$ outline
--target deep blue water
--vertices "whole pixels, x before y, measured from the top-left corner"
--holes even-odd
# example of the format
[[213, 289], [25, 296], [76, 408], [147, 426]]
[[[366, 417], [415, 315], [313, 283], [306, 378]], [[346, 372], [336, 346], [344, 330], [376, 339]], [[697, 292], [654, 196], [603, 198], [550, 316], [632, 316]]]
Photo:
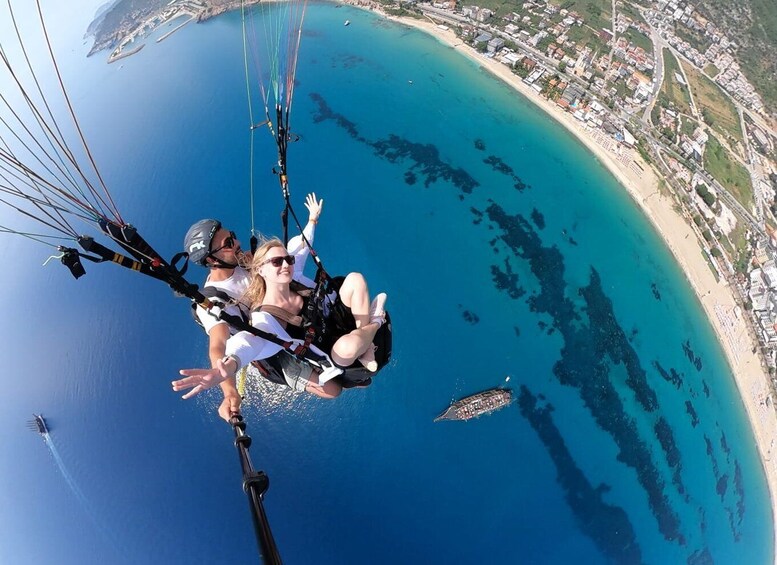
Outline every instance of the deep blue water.
[[[350, 391], [335, 401], [259, 392], [253, 383], [244, 407], [254, 462], [272, 478], [265, 505], [286, 563], [767, 563], [773, 557], [773, 525], [765, 480], [733, 378], [703, 312], [668, 251], [622, 188], [579, 143], [518, 95], [434, 39], [350, 8], [316, 3], [308, 8], [291, 128], [302, 137], [290, 147], [290, 182], [297, 207], [310, 189], [327, 200], [315, 243], [330, 272], [363, 271], [375, 291], [387, 290], [395, 330], [394, 360], [367, 390]], [[205, 364], [205, 338], [191, 320], [188, 305], [159, 283], [110, 266], [87, 266], [88, 275], [77, 282], [55, 264], [42, 268], [48, 249], [5, 235], [1, 252], [7, 266], [3, 356], [6, 372], [0, 427], [4, 451], [0, 469], [0, 563], [250, 563], [257, 553], [230, 428], [215, 415], [220, 393], [184, 403], [168, 387], [178, 368]], [[188, 224], [211, 215], [248, 234], [248, 122], [238, 14], [229, 15], [191, 26], [117, 64], [105, 65], [103, 54], [87, 59], [81, 34], [90, 18], [54, 19], [52, 36], [77, 113], [122, 214], [168, 257], [176, 253]], [[452, 399], [506, 382], [519, 400], [503, 412], [468, 423], [431, 423]], [[272, 168], [276, 153], [268, 135], [257, 138], [257, 224], [265, 233], [279, 233], [281, 200]], [[48, 416], [56, 456], [23, 425], [33, 410]]]

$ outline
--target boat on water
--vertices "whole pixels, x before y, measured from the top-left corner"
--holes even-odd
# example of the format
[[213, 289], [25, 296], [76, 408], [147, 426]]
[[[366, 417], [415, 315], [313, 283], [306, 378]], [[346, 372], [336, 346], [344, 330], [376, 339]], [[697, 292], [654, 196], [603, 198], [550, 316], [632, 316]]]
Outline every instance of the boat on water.
[[28, 427], [31, 431], [35, 431], [44, 436], [48, 434], [49, 432], [45, 419], [42, 415], [33, 413], [34, 420], [28, 421]]
[[446, 420], [467, 420], [496, 411], [508, 405], [512, 402], [512, 391], [508, 389], [498, 388], [494, 388], [461, 399], [452, 403], [448, 409], [434, 419], [435, 422]]
[[345, 26], [351, 25], [350, 24], [350, 20], [345, 20], [344, 25]]

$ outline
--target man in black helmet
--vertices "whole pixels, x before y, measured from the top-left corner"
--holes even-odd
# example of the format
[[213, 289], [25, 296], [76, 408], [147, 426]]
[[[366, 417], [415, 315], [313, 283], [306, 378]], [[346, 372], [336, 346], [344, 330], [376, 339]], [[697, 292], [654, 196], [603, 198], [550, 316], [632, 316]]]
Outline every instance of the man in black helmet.
[[[191, 261], [209, 269], [209, 273], [203, 288], [203, 294], [223, 304], [225, 313], [249, 319], [250, 305], [241, 301], [251, 279], [250, 270], [250, 252], [243, 252], [235, 233], [224, 228], [218, 220], [206, 219], [197, 222], [189, 228], [184, 240], [184, 249], [188, 254]], [[219, 320], [198, 305], [195, 314], [209, 337], [208, 353], [212, 368], [216, 368], [219, 362], [225, 355], [226, 343], [233, 330], [226, 322]], [[225, 397], [218, 409], [219, 415], [228, 423], [232, 414], [239, 411], [241, 400], [234, 378], [229, 378], [219, 384]], [[316, 225], [323, 205], [323, 200], [318, 200], [314, 193], [306, 198], [305, 206], [309, 209], [309, 220], [304, 230], [305, 238], [312, 244]], [[310, 250], [298, 236], [289, 241], [288, 251], [304, 263]], [[200, 392], [199, 386], [183, 397], [188, 398]]]

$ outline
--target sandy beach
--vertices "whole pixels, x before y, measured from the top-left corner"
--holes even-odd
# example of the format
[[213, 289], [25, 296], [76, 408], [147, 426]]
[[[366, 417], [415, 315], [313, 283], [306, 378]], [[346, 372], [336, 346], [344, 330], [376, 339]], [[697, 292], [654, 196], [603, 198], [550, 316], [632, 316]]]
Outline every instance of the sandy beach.
[[623, 147], [599, 130], [592, 130], [556, 105], [537, 94], [506, 66], [496, 60], [484, 57], [460, 40], [452, 30], [444, 29], [429, 21], [410, 18], [398, 18], [381, 14], [392, 20], [422, 30], [469, 58], [516, 90], [575, 135], [617, 179], [648, 217], [677, 260], [701, 303], [725, 353], [751, 424], [768, 482], [775, 532], [775, 547], [777, 547], [777, 506], [774, 501], [777, 490], [777, 459], [773, 458], [777, 437], [777, 415], [770, 393], [768, 375], [753, 350], [756, 345], [749, 336], [746, 322], [736, 303], [734, 292], [724, 281], [717, 281], [706, 261], [697, 234], [686, 219], [675, 210], [675, 202], [672, 197], [659, 191], [659, 176], [634, 150]]

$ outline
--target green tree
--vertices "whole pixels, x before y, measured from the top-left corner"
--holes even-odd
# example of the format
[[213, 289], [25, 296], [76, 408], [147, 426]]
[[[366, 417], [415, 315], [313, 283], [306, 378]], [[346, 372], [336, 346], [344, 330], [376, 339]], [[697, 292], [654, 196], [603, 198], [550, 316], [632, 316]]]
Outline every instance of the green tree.
[[708, 188], [703, 184], [698, 184], [695, 188], [697, 193], [704, 201], [711, 209], [716, 201], [715, 196], [709, 192]]

